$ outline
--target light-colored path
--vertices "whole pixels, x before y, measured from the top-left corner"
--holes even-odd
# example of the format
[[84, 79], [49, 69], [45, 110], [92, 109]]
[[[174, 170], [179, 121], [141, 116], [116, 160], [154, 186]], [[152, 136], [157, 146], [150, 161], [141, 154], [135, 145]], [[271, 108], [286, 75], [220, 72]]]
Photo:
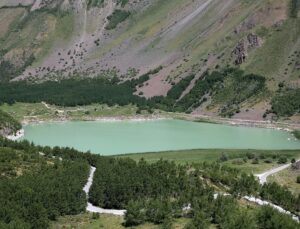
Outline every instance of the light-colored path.
[[268, 201], [266, 201], [256, 198], [252, 196], [244, 196], [243, 199], [247, 200], [247, 201], [255, 203], [261, 206], [269, 206], [275, 209], [281, 213], [288, 215], [290, 215], [293, 219], [294, 220], [298, 222], [299, 222], [299, 217], [284, 209], [283, 208]]
[[[286, 164], [276, 168], [271, 169], [261, 174], [256, 174], [256, 175], [259, 179], [260, 184], [265, 184], [267, 181], [267, 179], [269, 176], [279, 172], [285, 169], [286, 169], [291, 166], [291, 163], [287, 164]], [[296, 161], [299, 162], [300, 160]]]
[[[101, 208], [93, 205], [93, 204], [89, 202], [88, 201], [86, 210], [89, 212], [104, 214], [109, 214], [121, 216], [125, 215], [126, 211], [127, 210], [123, 210], [105, 209]], [[83, 189], [83, 190], [86, 194], [88, 199], [88, 194], [93, 182], [94, 174], [96, 170], [96, 168], [95, 167], [91, 167], [90, 172], [87, 183], [86, 184]]]

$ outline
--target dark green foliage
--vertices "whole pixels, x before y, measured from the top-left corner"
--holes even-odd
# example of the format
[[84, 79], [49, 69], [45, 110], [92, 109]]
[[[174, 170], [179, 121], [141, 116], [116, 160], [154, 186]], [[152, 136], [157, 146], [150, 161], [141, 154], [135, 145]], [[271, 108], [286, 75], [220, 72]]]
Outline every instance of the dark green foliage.
[[256, 228], [256, 224], [254, 218], [247, 211], [241, 210], [237, 203], [237, 201], [231, 197], [227, 197], [219, 196], [215, 202], [213, 212], [213, 222], [219, 224], [220, 228], [229, 229], [235, 228], [240, 229], [249, 229]]
[[293, 130], [293, 135], [298, 139], [300, 140], [300, 130], [295, 130], [294, 132]]
[[233, 183], [231, 192], [237, 195], [243, 196], [246, 195], [257, 195], [257, 194], [259, 190], [259, 185], [256, 179], [252, 174], [248, 175], [244, 173], [242, 173], [241, 177], [238, 179]]
[[224, 82], [217, 85], [218, 87], [214, 91], [216, 92], [213, 96], [213, 102], [222, 105], [221, 111], [221, 115], [225, 117], [230, 117], [239, 112], [239, 108], [240, 104], [246, 101], [252, 97], [257, 95], [265, 89], [265, 78], [261, 76], [252, 74], [245, 75], [243, 71], [238, 69], [226, 69], [223, 74], [224, 74]]
[[[153, 164], [149, 164], [142, 161], [138, 163], [130, 159], [114, 159], [110, 158], [110, 159], [98, 161], [97, 166], [102, 169], [95, 172], [95, 182], [92, 187], [90, 193], [90, 201], [99, 206], [106, 208], [112, 208], [121, 209], [125, 208], [129, 201], [147, 197], [156, 197], [165, 196], [174, 197], [179, 195], [184, 192], [187, 185], [185, 182], [187, 174], [185, 173], [186, 169], [183, 167], [179, 167], [172, 163], [161, 161]], [[102, 173], [103, 169], [106, 173]]]
[[289, 16], [292, 18], [297, 18], [300, 6], [300, 1], [298, 0], [290, 0], [289, 7]]
[[183, 92], [189, 85], [191, 81], [192, 81], [195, 76], [193, 75], [187, 76], [189, 77], [184, 78], [171, 88], [169, 92], [168, 91], [167, 96], [169, 99], [178, 100]]
[[105, 28], [108, 30], [111, 30], [116, 28], [118, 24], [124, 21], [130, 16], [130, 12], [123, 10], [116, 9], [111, 15], [106, 18], [110, 21], [109, 22], [108, 24]]
[[265, 229], [294, 229], [299, 228], [299, 224], [289, 218], [291, 217], [280, 213], [274, 209], [268, 206], [265, 206], [260, 208], [257, 214], [258, 228]]
[[88, 8], [94, 7], [98, 7], [102, 6], [102, 5], [104, 1], [105, 0], [87, 0], [87, 4]]
[[297, 176], [297, 180], [296, 180], [299, 185], [300, 183], [300, 176]]
[[133, 80], [120, 84], [115, 84], [105, 79], [75, 80], [71, 79], [69, 80], [65, 80], [58, 82], [49, 81], [39, 84], [31, 84], [24, 82], [6, 83], [0, 84], [0, 102], [5, 102], [10, 104], [16, 101], [21, 102], [31, 102], [31, 103], [44, 101], [48, 103], [64, 106], [74, 106], [95, 103], [95, 102], [104, 103], [111, 105], [117, 104], [124, 105], [131, 103], [141, 103], [145, 100], [137, 96], [133, 95], [133, 91], [134, 85], [138, 83], [138, 80]]
[[194, 216], [191, 222], [187, 225], [186, 225], [184, 229], [205, 229], [209, 228], [209, 224], [210, 224], [205, 213], [201, 211], [197, 211]]
[[[284, 188], [277, 185], [260, 187], [252, 175], [241, 174], [238, 170], [216, 163], [209, 164], [207, 163], [183, 166], [161, 160], [155, 163], [148, 164], [143, 160], [137, 163], [131, 159], [119, 159], [95, 155], [88, 153], [83, 154], [73, 149], [54, 147], [55, 148], [35, 146], [26, 141], [20, 142], [13, 142], [0, 138], [0, 160], [0, 165], [5, 164], [16, 166], [16, 160], [21, 163], [30, 161], [39, 162], [39, 166], [34, 166], [31, 171], [27, 171], [21, 176], [3, 176], [1, 172], [0, 187], [0, 228], [16, 228], [15, 224], [23, 226], [20, 228], [47, 228], [50, 220], [54, 220], [59, 216], [67, 214], [77, 214], [84, 211], [86, 203], [85, 195], [82, 190], [87, 178], [90, 164], [97, 167], [92, 187], [89, 194], [91, 202], [101, 207], [123, 208], [127, 209], [124, 225], [129, 227], [139, 225], [145, 222], [151, 222], [157, 224], [161, 224], [161, 228], [171, 228], [173, 218], [186, 216], [192, 218], [186, 229], [205, 228], [211, 223], [216, 224], [218, 228], [263, 228], [264, 222], [276, 222], [282, 215], [272, 212], [263, 212], [257, 215], [245, 208], [241, 208], [235, 198], [236, 195], [259, 195], [266, 199], [293, 211], [296, 211], [300, 201]], [[233, 195], [229, 197], [220, 196], [214, 200], [215, 191], [210, 184], [230, 187]], [[284, 217], [287, 225], [295, 225], [289, 216]], [[44, 156], [40, 156], [37, 152], [43, 152]], [[51, 159], [55, 163], [45, 163]], [[184, 210], [186, 206], [192, 207]], [[19, 153], [24, 151], [24, 155]], [[266, 215], [268, 219], [263, 219]]]
[[145, 207], [143, 202], [142, 201], [138, 201], [130, 200], [127, 205], [126, 209], [127, 211], [125, 217], [125, 221], [124, 225], [127, 227], [132, 226], [136, 226], [144, 223], [146, 219], [145, 211], [144, 207]]
[[278, 164], [283, 164], [287, 163], [288, 160], [286, 156], [280, 156], [278, 160]]
[[203, 96], [212, 90], [215, 85], [216, 84], [223, 81], [224, 76], [222, 73], [218, 72], [212, 72], [210, 75], [207, 71], [201, 78], [196, 81], [195, 85], [189, 93], [180, 100], [176, 105], [181, 111], [185, 111], [190, 112], [194, 108], [198, 107], [204, 101], [202, 100]]
[[274, 182], [272, 183], [267, 183], [262, 186], [260, 193], [260, 195], [263, 199], [271, 201], [273, 203], [283, 207], [284, 208], [290, 211], [295, 212], [299, 211], [300, 207], [300, 201], [299, 197], [297, 198], [285, 187], [283, 187]]
[[29, 225], [31, 225], [30, 228], [47, 228], [50, 220], [54, 220], [61, 215], [72, 214], [77, 214], [85, 210], [86, 202], [86, 197], [82, 189], [87, 177], [89, 169], [87, 162], [64, 162], [58, 163], [54, 166], [44, 166], [39, 171], [26, 174], [20, 177], [13, 179], [0, 178], [0, 188], [1, 192], [0, 199], [0, 222], [7, 225], [21, 220]]
[[300, 109], [300, 89], [291, 89], [282, 92], [276, 95], [272, 100], [272, 110], [276, 115], [281, 116], [291, 116], [297, 113], [299, 113]]
[[8, 132], [5, 134], [12, 134], [21, 129], [22, 127], [22, 125], [16, 120], [11, 116], [5, 112], [4, 112], [0, 110], [0, 135], [2, 131], [3, 132]]

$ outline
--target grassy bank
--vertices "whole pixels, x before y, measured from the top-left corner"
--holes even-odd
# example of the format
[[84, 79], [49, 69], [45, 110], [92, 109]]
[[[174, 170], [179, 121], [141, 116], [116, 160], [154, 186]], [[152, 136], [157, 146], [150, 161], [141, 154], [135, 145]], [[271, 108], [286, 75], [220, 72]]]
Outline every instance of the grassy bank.
[[259, 173], [276, 166], [278, 166], [278, 161], [280, 157], [285, 157], [288, 162], [293, 158], [300, 158], [300, 150], [242, 150], [234, 149], [230, 150], [226, 149], [197, 149], [195, 150], [190, 150], [174, 151], [151, 153], [135, 154], [131, 154], [116, 156], [121, 158], [128, 157], [133, 159], [137, 161], [143, 158], [144, 159], [149, 162], [155, 162], [161, 159], [166, 160], [173, 161], [179, 164], [191, 163], [212, 162], [220, 162], [224, 164], [241, 170], [246, 172]]

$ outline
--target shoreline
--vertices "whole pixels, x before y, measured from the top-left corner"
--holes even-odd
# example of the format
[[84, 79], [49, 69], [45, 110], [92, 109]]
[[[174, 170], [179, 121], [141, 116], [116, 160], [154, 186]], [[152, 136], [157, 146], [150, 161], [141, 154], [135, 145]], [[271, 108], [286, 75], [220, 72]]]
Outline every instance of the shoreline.
[[24, 129], [22, 129], [18, 130], [15, 134], [4, 136], [8, 139], [14, 141], [16, 141], [24, 136], [25, 132]]
[[71, 121], [72, 121], [93, 122], [91, 121], [100, 122], [108, 122], [106, 123], [113, 122], [119, 122], [126, 121], [135, 122], [156, 121], [160, 120], [173, 119], [170, 117], [159, 115], [133, 115], [131, 116], [107, 116], [91, 117], [79, 119], [73, 118], [64, 118], [50, 119], [46, 120], [40, 119], [30, 120], [26, 119], [21, 121], [22, 126], [25, 126], [31, 124], [55, 123], [65, 123]]
[[[288, 132], [296, 138], [292, 133], [295, 130], [300, 130], [300, 123], [283, 122], [279, 122], [259, 120], [234, 119], [218, 117], [211, 116], [205, 115], [200, 115], [180, 113], [164, 112], [153, 114], [124, 115], [108, 116], [88, 116], [77, 118], [79, 117], [70, 117], [66, 116], [54, 118], [44, 119], [40, 119], [38, 116], [33, 119], [29, 119], [23, 116], [22, 127], [30, 124], [58, 123], [65, 123], [71, 121], [92, 121], [109, 123], [110, 122], [120, 122], [124, 121], [137, 122], [153, 121], [164, 120], [182, 120], [194, 122], [216, 124], [232, 126], [241, 127], [258, 128], [271, 129], [275, 130]], [[22, 128], [23, 132], [21, 133], [17, 133], [17, 135], [9, 135], [7, 139], [16, 140], [24, 136], [24, 131]]]

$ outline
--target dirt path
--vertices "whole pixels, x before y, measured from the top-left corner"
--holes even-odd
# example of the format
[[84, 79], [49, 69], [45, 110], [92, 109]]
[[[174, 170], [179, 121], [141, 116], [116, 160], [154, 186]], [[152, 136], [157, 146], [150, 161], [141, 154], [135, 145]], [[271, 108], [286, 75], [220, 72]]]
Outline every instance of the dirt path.
[[[86, 210], [89, 212], [104, 214], [109, 214], [121, 216], [125, 215], [126, 211], [127, 210], [123, 210], [105, 209], [101, 208], [93, 205], [92, 203], [88, 202], [87, 201], [87, 206]], [[95, 167], [91, 167], [90, 172], [87, 183], [86, 184], [83, 189], [83, 190], [86, 194], [87, 198], [88, 198], [89, 191], [92, 185], [95, 171], [96, 171], [96, 169]]]
[[[291, 163], [287, 164], [286, 164], [276, 168], [271, 169], [261, 174], [258, 174], [256, 175], [259, 179], [260, 184], [265, 184], [267, 182], [267, 178], [272, 175], [281, 171], [290, 167], [291, 165]], [[296, 162], [300, 162], [300, 160], [299, 160]]]
[[54, 111], [60, 113], [64, 113], [64, 111], [62, 110], [56, 109], [50, 106], [48, 106], [50, 105], [45, 102], [41, 102], [46, 108]]

